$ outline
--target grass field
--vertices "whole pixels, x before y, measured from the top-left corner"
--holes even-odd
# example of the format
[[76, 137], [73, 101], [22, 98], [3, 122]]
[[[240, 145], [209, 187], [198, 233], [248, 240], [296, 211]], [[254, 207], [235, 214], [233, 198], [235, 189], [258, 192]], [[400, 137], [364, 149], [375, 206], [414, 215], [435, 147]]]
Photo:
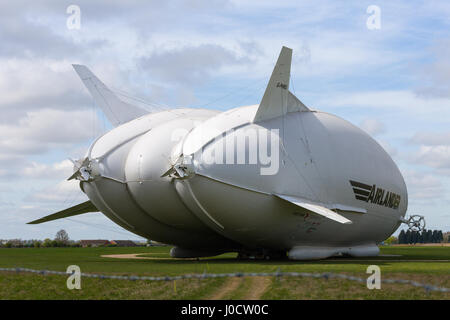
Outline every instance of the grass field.
[[[235, 254], [227, 254], [212, 258], [196, 260], [178, 260], [169, 258], [169, 247], [107, 248], [42, 248], [0, 249], [0, 267], [19, 267], [63, 271], [70, 265], [79, 265], [81, 272], [124, 275], [176, 275], [192, 273], [261, 272], [289, 271], [304, 272], [324, 272], [341, 273], [366, 278], [366, 266], [374, 264], [381, 268], [382, 278], [389, 279], [407, 279], [443, 287], [450, 288], [450, 247], [381, 247], [381, 254], [386, 256], [370, 258], [338, 258], [309, 262], [279, 261], [240, 261], [235, 259]], [[423, 289], [401, 284], [382, 284], [381, 290], [368, 290], [365, 284], [346, 280], [331, 279], [254, 277], [156, 282], [82, 278], [82, 290], [68, 290], [66, 286], [67, 277], [58, 275], [42, 275], [8, 272], [0, 272], [0, 299], [446, 299], [450, 299], [450, 294], [434, 292], [428, 293]], [[122, 259], [101, 257], [103, 255], [137, 254], [148, 259]]]

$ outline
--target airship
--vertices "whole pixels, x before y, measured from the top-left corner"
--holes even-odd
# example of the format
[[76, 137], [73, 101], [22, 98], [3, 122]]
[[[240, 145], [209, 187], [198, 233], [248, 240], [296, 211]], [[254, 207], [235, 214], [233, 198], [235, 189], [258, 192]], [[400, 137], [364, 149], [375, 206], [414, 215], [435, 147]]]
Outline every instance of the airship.
[[210, 109], [184, 108], [152, 112], [125, 101], [96, 77], [85, 65], [72, 65], [99, 107], [114, 128], [99, 137], [91, 144], [84, 157], [74, 161], [74, 171], [69, 180], [75, 179], [90, 200], [32, 222], [36, 224], [90, 212], [100, 212], [124, 229], [145, 238], [172, 245], [171, 256], [175, 258], [195, 258], [212, 256], [234, 251], [239, 258], [257, 257], [263, 259], [286, 257], [293, 260], [322, 259], [338, 255], [354, 257], [375, 256], [379, 254], [378, 244], [394, 233], [404, 220], [408, 202], [407, 188], [401, 173], [392, 159], [379, 143], [358, 127], [335, 115], [307, 107], [289, 90], [292, 54], [292, 49], [283, 46], [259, 105], [242, 106], [222, 112]]

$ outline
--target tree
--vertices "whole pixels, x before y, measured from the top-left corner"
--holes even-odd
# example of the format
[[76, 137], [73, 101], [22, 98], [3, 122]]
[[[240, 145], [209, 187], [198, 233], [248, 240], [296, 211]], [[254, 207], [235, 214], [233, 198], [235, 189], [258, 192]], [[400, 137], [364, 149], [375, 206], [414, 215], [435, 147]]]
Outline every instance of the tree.
[[418, 234], [420, 234], [416, 231], [412, 231], [411, 238], [411, 243], [416, 244], [418, 241]]
[[399, 244], [403, 244], [406, 243], [405, 240], [405, 231], [403, 230], [402, 229], [399, 235], [398, 242]]
[[423, 243], [428, 243], [428, 232], [425, 228], [422, 232], [422, 235]]
[[427, 242], [430, 243], [432, 242], [432, 230], [428, 230], [427, 233]]
[[438, 243], [438, 234], [437, 230], [433, 230], [432, 233], [432, 241], [430, 242], [434, 243]]
[[385, 240], [384, 243], [387, 245], [396, 244], [398, 241], [396, 237], [395, 236], [391, 236]]
[[439, 230], [438, 233], [438, 241], [439, 243], [443, 242], [444, 239], [442, 230]]
[[419, 243], [424, 243], [424, 237], [423, 232], [424, 231], [420, 232], [418, 240]]
[[405, 236], [405, 242], [406, 244], [410, 244], [411, 242], [411, 231], [409, 230], [407, 230]]
[[55, 237], [55, 241], [59, 243], [63, 246], [68, 244], [69, 240], [69, 237], [66, 231], [62, 229], [57, 232]]
[[43, 247], [51, 247], [51, 240], [48, 238], [46, 238], [42, 244]]

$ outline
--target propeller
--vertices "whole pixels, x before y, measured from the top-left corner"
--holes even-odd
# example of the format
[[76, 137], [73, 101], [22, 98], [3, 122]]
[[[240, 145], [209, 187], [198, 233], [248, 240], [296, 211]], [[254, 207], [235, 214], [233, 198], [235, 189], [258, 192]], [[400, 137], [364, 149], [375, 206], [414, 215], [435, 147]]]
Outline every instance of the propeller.
[[424, 230], [426, 225], [425, 221], [424, 216], [418, 215], [411, 215], [407, 221], [408, 228], [412, 231], [422, 231]]
[[191, 166], [192, 160], [190, 156], [183, 156], [183, 154], [181, 154], [175, 161], [167, 171], [161, 175], [161, 177], [165, 177], [167, 176], [176, 178], [181, 179], [192, 177], [195, 173], [195, 169], [194, 171], [192, 164]]
[[99, 163], [97, 159], [91, 159], [88, 157], [83, 158], [85, 159], [80, 159], [76, 160], [68, 159], [73, 163], [74, 167], [74, 172], [67, 180], [69, 181], [75, 179], [86, 182], [93, 181], [96, 177], [100, 176]]

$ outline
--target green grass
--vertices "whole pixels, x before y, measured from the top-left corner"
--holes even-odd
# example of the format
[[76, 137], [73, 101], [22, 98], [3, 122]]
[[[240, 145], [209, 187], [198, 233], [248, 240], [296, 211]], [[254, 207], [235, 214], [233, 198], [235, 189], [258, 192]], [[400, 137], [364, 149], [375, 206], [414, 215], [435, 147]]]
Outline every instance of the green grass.
[[[185, 260], [171, 259], [168, 253], [170, 247], [107, 248], [42, 248], [0, 249], [0, 267], [20, 267], [64, 271], [70, 265], [78, 265], [82, 272], [127, 275], [175, 275], [193, 273], [263, 272], [283, 271], [344, 273], [367, 278], [366, 269], [368, 265], [375, 264], [381, 267], [382, 277], [414, 280], [450, 288], [450, 262], [436, 260], [450, 260], [450, 247], [381, 247], [381, 254], [402, 256], [363, 258], [336, 258], [313, 262], [277, 261], [237, 261], [234, 254], [227, 254], [212, 258], [205, 258], [198, 260]], [[0, 272], [0, 299], [206, 299], [226, 287], [228, 279], [187, 280], [164, 282], [154, 282], [92, 279], [82, 278], [82, 290], [67, 290], [65, 283], [67, 278], [63, 276], [40, 275], [5, 272]], [[260, 294], [263, 299], [450, 299], [450, 294], [436, 293], [427, 294], [425, 290], [407, 285], [392, 285], [382, 284], [382, 290], [368, 290], [364, 284], [338, 279], [282, 278], [272, 280], [269, 288]], [[234, 290], [223, 297], [227, 299], [244, 299], [252, 289], [252, 280], [246, 277]], [[136, 253], [159, 259], [143, 260], [104, 258], [100, 255]], [[414, 262], [406, 260], [419, 260]]]

